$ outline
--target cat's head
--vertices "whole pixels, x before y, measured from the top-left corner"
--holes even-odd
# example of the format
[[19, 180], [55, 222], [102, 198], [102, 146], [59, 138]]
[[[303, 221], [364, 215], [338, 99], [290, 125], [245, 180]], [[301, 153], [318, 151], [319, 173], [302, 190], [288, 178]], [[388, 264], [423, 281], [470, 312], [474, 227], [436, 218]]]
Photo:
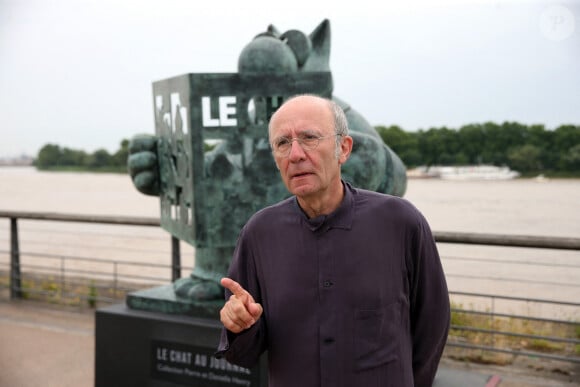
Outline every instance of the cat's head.
[[272, 25], [268, 27], [267, 31], [259, 34], [242, 50], [238, 62], [238, 72], [243, 73], [270, 73], [307, 72], [323, 72], [330, 71], [329, 65], [330, 47], [330, 23], [326, 18], [309, 35], [297, 30], [291, 30], [281, 33]]

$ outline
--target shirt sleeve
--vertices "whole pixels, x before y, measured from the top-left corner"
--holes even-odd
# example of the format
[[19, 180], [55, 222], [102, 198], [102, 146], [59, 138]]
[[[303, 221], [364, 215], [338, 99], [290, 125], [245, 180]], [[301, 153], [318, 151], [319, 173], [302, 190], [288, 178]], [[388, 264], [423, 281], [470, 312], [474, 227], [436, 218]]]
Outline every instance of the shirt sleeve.
[[[248, 368], [250, 368], [256, 365], [261, 355], [266, 350], [266, 324], [263, 315], [252, 327], [236, 334], [222, 327], [220, 342], [215, 356], [219, 358], [225, 357], [228, 362]], [[244, 228], [240, 234], [228, 273], [228, 277], [234, 280], [250, 293], [256, 302], [261, 304], [262, 300], [254, 262]], [[224, 292], [226, 301], [232, 294], [227, 288]]]
[[415, 387], [423, 387], [432, 386], [440, 359], [447, 340], [450, 321], [450, 307], [448, 290], [442, 266], [433, 235], [427, 222], [421, 214], [420, 221], [414, 235], [411, 239], [412, 263], [410, 283], [411, 287], [410, 297], [411, 307], [412, 350], [414, 383]]
[[265, 344], [265, 337], [262, 325], [264, 320], [260, 319], [256, 324], [241, 333], [235, 334], [223, 328], [222, 329], [220, 341], [217, 352], [215, 354], [216, 358], [220, 358], [224, 357], [229, 362], [243, 367], [250, 368], [255, 366], [264, 350]]

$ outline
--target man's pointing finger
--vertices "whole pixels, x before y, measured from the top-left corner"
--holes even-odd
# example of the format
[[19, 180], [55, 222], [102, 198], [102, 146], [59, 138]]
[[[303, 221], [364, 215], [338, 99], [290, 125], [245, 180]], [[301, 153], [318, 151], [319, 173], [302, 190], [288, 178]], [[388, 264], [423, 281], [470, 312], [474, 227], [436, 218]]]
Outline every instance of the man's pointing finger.
[[225, 277], [221, 279], [221, 285], [231, 291], [234, 296], [238, 297], [249, 296], [249, 294], [239, 283], [229, 278]]

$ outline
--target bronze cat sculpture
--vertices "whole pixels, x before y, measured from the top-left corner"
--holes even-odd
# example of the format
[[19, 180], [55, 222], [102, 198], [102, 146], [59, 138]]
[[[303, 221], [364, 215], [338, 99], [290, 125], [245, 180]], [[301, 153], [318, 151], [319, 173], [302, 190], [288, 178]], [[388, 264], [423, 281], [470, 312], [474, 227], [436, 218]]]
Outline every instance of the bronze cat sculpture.
[[[207, 229], [223, 235], [214, 246], [196, 246], [195, 266], [190, 276], [178, 280], [173, 284], [176, 296], [196, 302], [220, 299], [224, 293], [218, 281], [226, 274], [239, 230], [231, 229], [246, 221], [256, 209], [278, 201], [289, 195], [280, 180], [267, 144], [267, 133], [263, 133], [265, 141], [252, 143], [250, 162], [241, 163], [233, 145], [223, 142], [204, 155], [206, 184], [206, 192], [211, 192], [211, 208], [207, 208]], [[238, 73], [243, 74], [276, 74], [318, 72], [330, 72], [330, 22], [325, 20], [308, 35], [298, 30], [291, 30], [281, 33], [273, 26], [269, 26], [266, 32], [258, 34], [241, 52], [238, 63]], [[322, 95], [335, 100], [345, 111], [354, 145], [351, 157], [343, 167], [343, 178], [361, 188], [403, 197], [406, 188], [406, 173], [404, 165], [396, 154], [386, 145], [373, 127], [347, 103], [332, 95], [332, 81], [327, 89]], [[161, 190], [158, 154], [159, 139], [152, 135], [137, 135], [130, 140], [128, 166], [135, 187], [141, 192], [148, 195], [159, 195]], [[239, 222], [231, 222], [234, 216]]]

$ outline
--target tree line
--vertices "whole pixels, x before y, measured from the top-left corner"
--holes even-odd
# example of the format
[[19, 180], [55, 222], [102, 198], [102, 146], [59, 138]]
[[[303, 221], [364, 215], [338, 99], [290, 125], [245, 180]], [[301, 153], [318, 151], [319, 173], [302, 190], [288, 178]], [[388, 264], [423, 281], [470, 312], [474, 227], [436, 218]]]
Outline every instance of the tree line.
[[[109, 153], [106, 149], [99, 149], [92, 153], [88, 153], [82, 150], [77, 150], [66, 147], [61, 147], [55, 144], [47, 144], [42, 147], [34, 161], [34, 165], [39, 169], [44, 170], [73, 170], [86, 171], [127, 173], [127, 160], [129, 153], [129, 140], [123, 139], [120, 143], [120, 148], [113, 153]], [[207, 151], [213, 149], [214, 145], [204, 144], [204, 149]]]
[[580, 176], [580, 126], [570, 125], [562, 125], [553, 130], [548, 130], [542, 125], [527, 126], [514, 122], [505, 122], [501, 125], [491, 122], [480, 124], [471, 124], [463, 126], [457, 130], [445, 127], [409, 132], [395, 125], [387, 127], [377, 126], [377, 130], [385, 143], [396, 152], [408, 168], [436, 165], [467, 165], [488, 164], [508, 167], [528, 176], [543, 174], [551, 176]]
[[103, 172], [127, 172], [127, 161], [129, 140], [123, 139], [120, 144], [120, 148], [115, 152], [111, 154], [106, 149], [99, 149], [91, 153], [66, 147], [61, 147], [55, 144], [46, 144], [40, 150], [33, 164], [39, 169], [44, 170], [83, 170]]
[[[458, 130], [445, 127], [420, 130], [415, 132], [407, 131], [398, 126], [375, 126], [384, 142], [396, 152], [408, 168], [436, 165], [466, 165], [489, 164], [508, 167], [528, 176], [543, 174], [550, 176], [580, 176], [580, 126], [570, 125], [563, 125], [553, 130], [548, 130], [542, 125], [527, 126], [514, 122], [505, 122], [501, 125], [491, 122], [480, 124], [471, 124], [463, 126]], [[40, 169], [74, 169], [98, 171], [126, 172], [129, 141], [125, 139], [121, 141], [119, 150], [112, 154], [103, 149], [90, 153], [50, 144], [41, 147], [34, 164]]]

